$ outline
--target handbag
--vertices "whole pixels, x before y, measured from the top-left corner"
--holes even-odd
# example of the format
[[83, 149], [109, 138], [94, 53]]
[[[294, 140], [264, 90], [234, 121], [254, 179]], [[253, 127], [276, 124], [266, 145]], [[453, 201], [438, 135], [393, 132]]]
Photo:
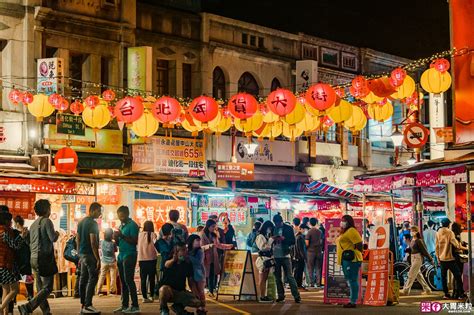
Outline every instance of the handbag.
[[43, 277], [49, 277], [54, 275], [59, 272], [58, 271], [58, 270], [56, 262], [54, 255], [54, 251], [53, 253], [47, 253], [42, 250], [41, 246], [42, 242], [41, 223], [43, 219], [42, 217], [38, 225], [39, 248], [38, 257], [38, 271], [40, 276]]
[[355, 254], [353, 250], [344, 250], [342, 253], [342, 260], [349, 261], [351, 261], [355, 259]]
[[76, 266], [79, 262], [79, 258], [78, 253], [76, 247], [76, 238], [77, 237], [73, 236], [66, 242], [66, 245], [64, 251], [63, 257], [67, 260], [76, 264]]
[[468, 255], [466, 254], [457, 254], [457, 257], [460, 263], [467, 263], [468, 261]]
[[274, 259], [272, 258], [270, 259], [268, 259], [263, 262], [263, 265], [265, 269], [269, 269], [275, 266], [275, 264], [276, 264]]
[[258, 253], [259, 256], [266, 257], [272, 257], [273, 255], [272, 249], [267, 249], [269, 250], [260, 250]]

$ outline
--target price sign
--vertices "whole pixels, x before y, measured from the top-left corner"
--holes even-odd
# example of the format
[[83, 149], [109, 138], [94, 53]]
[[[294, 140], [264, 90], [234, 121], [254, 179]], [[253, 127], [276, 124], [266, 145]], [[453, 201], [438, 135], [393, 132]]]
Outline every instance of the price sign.
[[426, 143], [428, 139], [429, 134], [429, 130], [419, 123], [410, 123], [405, 127], [404, 134], [404, 141], [408, 147], [413, 148], [419, 148], [423, 147]]

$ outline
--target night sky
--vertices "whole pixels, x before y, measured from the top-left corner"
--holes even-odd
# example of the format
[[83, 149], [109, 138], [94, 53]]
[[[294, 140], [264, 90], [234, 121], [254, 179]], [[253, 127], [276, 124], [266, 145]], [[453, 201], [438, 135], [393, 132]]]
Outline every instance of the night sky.
[[346, 0], [300, 0], [296, 1], [248, 0], [202, 0], [203, 11], [209, 12], [269, 27], [293, 33], [302, 32], [311, 35], [361, 47], [365, 47], [413, 59], [430, 56], [434, 53], [449, 49], [450, 45], [449, 32], [449, 6], [447, 0], [360, 0], [356, 1]]

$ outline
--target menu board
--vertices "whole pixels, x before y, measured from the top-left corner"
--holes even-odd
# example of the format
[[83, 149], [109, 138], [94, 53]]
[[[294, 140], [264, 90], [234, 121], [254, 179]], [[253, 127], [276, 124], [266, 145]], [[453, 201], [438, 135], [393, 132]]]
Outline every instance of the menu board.
[[194, 195], [191, 202], [193, 209], [193, 213], [196, 213], [195, 221], [196, 225], [204, 225], [209, 218], [210, 215], [219, 215], [222, 213], [227, 213], [231, 224], [235, 226], [243, 225], [247, 225], [248, 208], [246, 196], [216, 196], [216, 197], [205, 195]]
[[[337, 262], [337, 249], [336, 240], [340, 235], [342, 231], [340, 227], [341, 220], [339, 219], [326, 219], [325, 223], [326, 233], [326, 239], [324, 255], [324, 274], [325, 278], [324, 299], [324, 303], [345, 303], [349, 302], [350, 293], [350, 289], [344, 277], [342, 267]], [[362, 233], [362, 220], [358, 219], [355, 219], [355, 226], [359, 233]]]
[[254, 274], [251, 256], [250, 255], [250, 251], [244, 250], [227, 250], [224, 257], [223, 272], [219, 284], [217, 298], [218, 299], [220, 295], [226, 295], [239, 296], [243, 295], [250, 296], [254, 296], [257, 300], [256, 286], [254, 278]]

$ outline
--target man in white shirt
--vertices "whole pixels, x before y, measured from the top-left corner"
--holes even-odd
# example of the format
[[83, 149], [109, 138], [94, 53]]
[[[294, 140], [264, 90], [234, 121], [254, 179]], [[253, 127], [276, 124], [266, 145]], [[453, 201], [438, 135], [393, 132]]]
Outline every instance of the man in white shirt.
[[431, 256], [434, 251], [435, 253], [436, 235], [436, 231], [433, 230], [435, 224], [432, 220], [428, 220], [428, 227], [423, 233], [423, 238], [427, 248], [427, 251]]

